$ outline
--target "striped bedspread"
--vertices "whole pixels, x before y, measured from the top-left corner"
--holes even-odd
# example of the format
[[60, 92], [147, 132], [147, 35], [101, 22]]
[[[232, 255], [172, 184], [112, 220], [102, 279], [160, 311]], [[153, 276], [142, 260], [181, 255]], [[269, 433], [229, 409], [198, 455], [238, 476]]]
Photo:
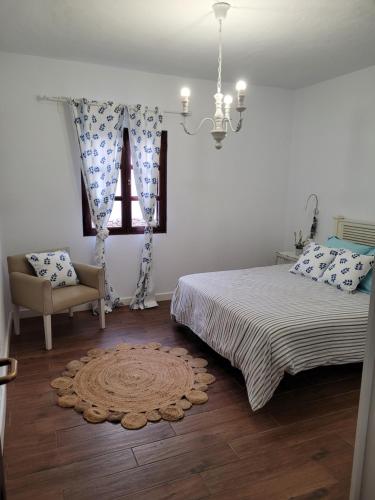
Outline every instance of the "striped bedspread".
[[267, 267], [189, 275], [180, 278], [172, 300], [171, 313], [178, 322], [187, 326], [218, 353], [231, 361], [232, 365], [240, 369], [245, 377], [250, 405], [254, 411], [264, 406], [273, 394], [285, 372], [292, 374], [321, 365], [349, 363], [363, 361], [369, 302], [369, 296], [363, 293], [348, 294], [326, 284], [313, 282], [307, 278], [289, 273], [290, 264]]

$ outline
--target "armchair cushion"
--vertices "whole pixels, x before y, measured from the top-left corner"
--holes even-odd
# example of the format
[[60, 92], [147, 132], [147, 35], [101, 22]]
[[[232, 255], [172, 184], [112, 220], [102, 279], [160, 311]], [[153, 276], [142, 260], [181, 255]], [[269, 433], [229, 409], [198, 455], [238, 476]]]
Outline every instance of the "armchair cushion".
[[52, 293], [53, 313], [65, 310], [71, 307], [93, 301], [99, 299], [99, 292], [97, 289], [84, 285], [80, 284], [73, 287], [63, 287], [54, 289]]
[[68, 286], [77, 285], [79, 281], [68, 252], [61, 250], [51, 251], [47, 252], [26, 254], [26, 258], [35, 271], [37, 276], [50, 281], [52, 288], [64, 287]]

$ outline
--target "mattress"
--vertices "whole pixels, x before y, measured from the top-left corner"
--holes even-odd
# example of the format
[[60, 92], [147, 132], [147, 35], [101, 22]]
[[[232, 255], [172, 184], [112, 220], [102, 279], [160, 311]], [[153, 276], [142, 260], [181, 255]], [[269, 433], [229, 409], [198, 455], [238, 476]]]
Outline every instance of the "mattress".
[[254, 411], [263, 407], [272, 396], [285, 372], [293, 374], [322, 365], [342, 364], [363, 361], [369, 304], [369, 295], [360, 292], [349, 294], [326, 284], [314, 282], [308, 278], [289, 273], [290, 264], [256, 268], [189, 275], [180, 278], [172, 300], [171, 313], [178, 322], [188, 327], [212, 348], [241, 370], [245, 378], [250, 405]]

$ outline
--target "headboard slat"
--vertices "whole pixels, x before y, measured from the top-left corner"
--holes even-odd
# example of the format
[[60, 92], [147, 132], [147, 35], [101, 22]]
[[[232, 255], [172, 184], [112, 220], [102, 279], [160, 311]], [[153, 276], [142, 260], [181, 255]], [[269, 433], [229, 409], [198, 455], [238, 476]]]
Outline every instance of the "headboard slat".
[[349, 240], [353, 242], [375, 247], [375, 224], [367, 222], [360, 221], [356, 221], [342, 217], [335, 217], [335, 222], [336, 236], [343, 239]]

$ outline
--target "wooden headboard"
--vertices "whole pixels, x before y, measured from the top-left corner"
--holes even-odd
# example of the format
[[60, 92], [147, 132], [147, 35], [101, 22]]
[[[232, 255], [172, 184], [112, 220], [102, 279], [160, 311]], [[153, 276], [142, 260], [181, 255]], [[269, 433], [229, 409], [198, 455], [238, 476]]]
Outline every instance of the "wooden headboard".
[[375, 223], [372, 223], [348, 219], [342, 216], [338, 216], [334, 218], [335, 222], [335, 233], [337, 237], [355, 242], [356, 243], [362, 244], [375, 247]]

